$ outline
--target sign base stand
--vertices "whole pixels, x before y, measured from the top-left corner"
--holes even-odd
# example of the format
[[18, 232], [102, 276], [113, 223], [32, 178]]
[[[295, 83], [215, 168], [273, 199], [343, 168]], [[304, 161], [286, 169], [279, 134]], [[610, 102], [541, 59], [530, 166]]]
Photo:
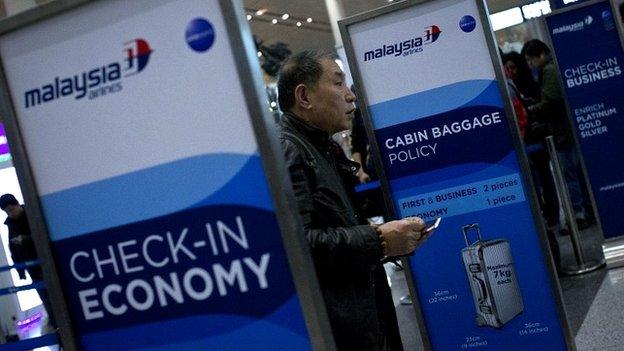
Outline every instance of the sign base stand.
[[624, 267], [624, 238], [620, 237], [621, 238], [617, 238], [605, 241], [602, 246], [604, 255], [606, 260], [606, 264], [608, 269], [616, 268], [620, 267]]
[[[580, 265], [572, 265], [561, 269], [562, 273], [569, 276], [578, 275], [591, 272], [603, 267], [607, 263], [604, 259], [600, 260], [594, 260], [584, 263]], [[622, 260], [624, 266], [624, 259], [623, 261]]]

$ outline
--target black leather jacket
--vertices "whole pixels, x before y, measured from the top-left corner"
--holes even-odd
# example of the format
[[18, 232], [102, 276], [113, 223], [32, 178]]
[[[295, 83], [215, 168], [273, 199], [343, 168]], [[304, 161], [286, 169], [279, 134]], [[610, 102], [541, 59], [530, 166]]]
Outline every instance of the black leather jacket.
[[356, 173], [360, 164], [347, 159], [338, 145], [332, 141], [329, 134], [304, 122], [290, 113], [285, 113], [280, 122], [282, 144], [306, 235], [311, 251], [335, 339], [339, 350], [402, 350], [395, 312], [385, 272], [380, 262], [382, 252], [377, 233], [360, 215], [354, 200], [354, 186], [357, 182]]
[[[9, 234], [9, 249], [14, 263], [20, 263], [37, 259], [38, 257], [35, 248], [26, 214], [24, 211], [18, 219], [7, 218], [4, 224], [7, 225]], [[24, 268], [17, 270], [21, 279], [25, 279]], [[11, 239], [19, 237], [17, 236], [22, 236], [22, 240], [19, 244], [11, 241]]]

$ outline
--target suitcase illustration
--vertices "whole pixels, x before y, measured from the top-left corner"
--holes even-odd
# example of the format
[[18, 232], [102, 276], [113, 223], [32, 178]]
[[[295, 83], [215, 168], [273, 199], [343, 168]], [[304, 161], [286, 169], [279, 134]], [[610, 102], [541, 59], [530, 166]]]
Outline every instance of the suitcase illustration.
[[[483, 240], [480, 233], [479, 223], [464, 225], [462, 229], [466, 245], [461, 251], [467, 277], [469, 281], [476, 311], [476, 317], [475, 321], [478, 326], [486, 326], [499, 328], [519, 314], [523, 312], [523, 302], [515, 272], [509, 242], [503, 239]], [[478, 240], [469, 244], [468, 235], [473, 228], [476, 232]]]

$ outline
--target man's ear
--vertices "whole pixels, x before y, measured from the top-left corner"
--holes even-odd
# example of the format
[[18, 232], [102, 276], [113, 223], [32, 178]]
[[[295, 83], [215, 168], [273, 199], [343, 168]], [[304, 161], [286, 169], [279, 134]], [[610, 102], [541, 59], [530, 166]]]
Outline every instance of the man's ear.
[[295, 103], [303, 109], [308, 110], [312, 107], [309, 94], [310, 94], [310, 90], [307, 86], [303, 84], [298, 84], [300, 85], [297, 85], [294, 91]]

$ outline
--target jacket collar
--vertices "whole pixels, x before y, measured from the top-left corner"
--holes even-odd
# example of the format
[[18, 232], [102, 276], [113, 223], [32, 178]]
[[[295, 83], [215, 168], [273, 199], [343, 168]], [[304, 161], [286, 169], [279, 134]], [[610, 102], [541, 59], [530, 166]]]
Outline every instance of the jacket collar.
[[360, 167], [360, 164], [348, 159], [338, 144], [332, 139], [330, 134], [304, 121], [291, 112], [285, 112], [281, 118], [280, 125], [284, 128], [301, 135], [307, 140], [313, 144], [316, 149], [328, 155], [333, 153], [333, 157], [339, 170], [355, 175]]
[[305, 121], [296, 115], [291, 112], [285, 112], [282, 116], [282, 124], [288, 128], [298, 133], [303, 135], [316, 146], [326, 148], [330, 140], [331, 136], [330, 134]]

